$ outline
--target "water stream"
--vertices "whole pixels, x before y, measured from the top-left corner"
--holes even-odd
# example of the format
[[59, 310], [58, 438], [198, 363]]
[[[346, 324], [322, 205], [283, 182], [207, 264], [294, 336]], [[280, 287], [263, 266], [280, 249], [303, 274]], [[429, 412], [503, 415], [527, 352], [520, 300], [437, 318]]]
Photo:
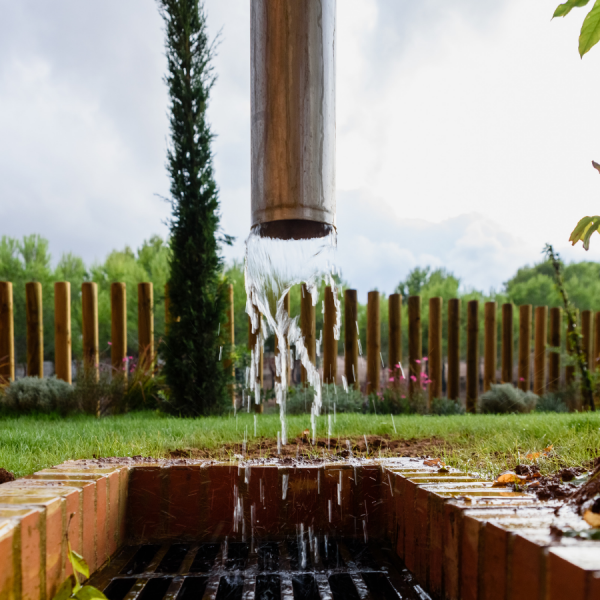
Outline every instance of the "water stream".
[[[322, 381], [317, 367], [311, 363], [301, 330], [298, 317], [291, 318], [284, 306], [285, 296], [293, 286], [304, 283], [312, 298], [313, 307], [317, 304], [319, 284], [324, 281], [331, 286], [335, 298], [336, 314], [334, 333], [336, 341], [340, 336], [341, 309], [334, 277], [335, 271], [336, 234], [334, 229], [327, 237], [299, 240], [283, 240], [260, 236], [259, 227], [253, 229], [246, 243], [245, 282], [247, 297], [246, 311], [250, 316], [253, 332], [261, 332], [255, 348], [251, 348], [251, 363], [248, 383], [254, 387], [256, 404], [260, 403], [260, 391], [256, 376], [259, 366], [261, 348], [267, 334], [274, 333], [277, 345], [275, 395], [280, 408], [281, 430], [281, 444], [287, 444], [286, 406], [287, 389], [288, 347], [295, 346], [295, 355], [306, 369], [307, 379], [314, 390], [314, 400], [311, 410], [313, 442], [316, 436], [316, 418], [320, 413], [322, 405]], [[262, 317], [264, 326], [259, 326]]]

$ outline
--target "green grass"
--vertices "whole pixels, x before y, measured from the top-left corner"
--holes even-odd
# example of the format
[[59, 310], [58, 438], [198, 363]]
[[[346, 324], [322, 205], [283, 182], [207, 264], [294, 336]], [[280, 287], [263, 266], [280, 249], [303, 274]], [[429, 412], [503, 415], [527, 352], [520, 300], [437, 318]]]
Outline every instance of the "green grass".
[[[393, 438], [404, 439], [438, 437], [448, 442], [442, 455], [448, 464], [490, 475], [514, 466], [527, 452], [539, 451], [553, 443], [554, 453], [540, 463], [542, 471], [548, 472], [563, 466], [581, 465], [600, 454], [600, 414], [590, 413], [560, 414], [534, 414], [525, 415], [472, 415], [441, 417], [431, 416], [394, 416], [396, 434], [390, 415], [366, 415], [348, 414], [338, 415], [332, 435], [342, 437], [389, 434]], [[20, 476], [72, 459], [89, 458], [96, 456], [142, 456], [164, 457], [174, 448], [203, 448], [217, 452], [225, 443], [241, 441], [247, 427], [249, 442], [254, 439], [254, 415], [240, 414], [238, 418], [181, 419], [150, 413], [137, 413], [124, 416], [97, 419], [85, 416], [62, 418], [48, 416], [0, 417], [0, 466]], [[258, 415], [258, 437], [275, 438], [280, 427], [277, 415]], [[290, 440], [300, 435], [310, 424], [309, 416], [289, 416], [288, 423]], [[318, 436], [326, 437], [326, 417], [319, 417]]]

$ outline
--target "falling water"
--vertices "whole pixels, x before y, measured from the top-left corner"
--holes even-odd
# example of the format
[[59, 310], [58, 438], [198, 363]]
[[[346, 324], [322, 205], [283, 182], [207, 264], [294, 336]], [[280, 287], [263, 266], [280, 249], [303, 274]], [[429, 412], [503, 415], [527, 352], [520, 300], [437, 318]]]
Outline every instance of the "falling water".
[[[298, 317], [290, 318], [284, 307], [284, 298], [293, 285], [304, 283], [311, 294], [313, 306], [318, 300], [318, 284], [324, 279], [332, 288], [337, 314], [334, 331], [335, 340], [340, 338], [341, 309], [334, 277], [334, 259], [337, 242], [334, 229], [327, 237], [299, 240], [285, 240], [261, 237], [259, 228], [254, 228], [247, 240], [245, 274], [247, 301], [246, 310], [251, 320], [253, 332], [265, 332], [265, 327], [260, 327], [260, 319], [263, 315], [267, 332], [275, 333], [278, 352], [276, 363], [277, 380], [275, 386], [277, 403], [280, 407], [281, 431], [281, 444], [287, 444], [287, 433], [286, 414], [288, 344], [295, 347], [295, 356], [299, 358], [307, 373], [307, 379], [314, 389], [314, 399], [311, 411], [311, 420], [313, 424], [313, 439], [316, 434], [316, 418], [320, 413], [322, 405], [321, 378], [316, 366], [311, 364], [298, 321]], [[260, 358], [260, 347], [264, 338], [264, 334], [257, 336], [258, 340], [251, 353], [250, 380], [254, 382]], [[260, 396], [259, 385], [255, 384], [255, 397], [258, 403]]]

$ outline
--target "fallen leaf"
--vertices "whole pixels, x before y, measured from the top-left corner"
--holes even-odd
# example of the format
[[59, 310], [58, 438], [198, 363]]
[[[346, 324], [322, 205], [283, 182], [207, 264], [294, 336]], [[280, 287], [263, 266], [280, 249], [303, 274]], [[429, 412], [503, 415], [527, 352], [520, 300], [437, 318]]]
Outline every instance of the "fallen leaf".
[[303, 432], [303, 437], [307, 438], [307, 440], [310, 434], [310, 430], [309, 429], [305, 429]]
[[443, 467], [446, 465], [439, 458], [435, 458], [433, 459], [428, 459], [424, 461], [424, 465], [427, 466], [436, 466]]
[[553, 446], [552, 444], [550, 445], [543, 450], [544, 454], [547, 455], [553, 450]]
[[592, 163], [593, 167], [599, 171], [600, 173], [600, 164], [599, 164], [594, 161], [592, 161]]
[[539, 481], [534, 481], [530, 483], [529, 483], [527, 487], [530, 488], [537, 488], [541, 485]]
[[589, 508], [583, 515], [584, 520], [593, 528], [600, 528], [600, 514], [592, 512]]
[[500, 487], [512, 484], [523, 484], [527, 482], [527, 477], [522, 477], [513, 472], [505, 472], [499, 476], [493, 484], [493, 487]]
[[530, 453], [526, 455], [526, 458], [529, 460], [537, 460], [541, 455], [541, 453], [537, 452], [535, 453]]

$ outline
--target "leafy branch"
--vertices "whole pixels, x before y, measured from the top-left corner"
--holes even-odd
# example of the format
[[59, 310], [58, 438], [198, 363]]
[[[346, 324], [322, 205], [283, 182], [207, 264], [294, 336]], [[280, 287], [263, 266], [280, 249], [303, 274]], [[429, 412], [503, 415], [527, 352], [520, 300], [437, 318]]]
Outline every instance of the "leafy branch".
[[[600, 0], [596, 0], [594, 5], [585, 18], [582, 26], [579, 38], [579, 52], [581, 57], [600, 41]], [[582, 7], [586, 6], [591, 0], [567, 0], [567, 2], [559, 5], [554, 12], [553, 17], [563, 17], [570, 13], [573, 8]]]
[[[600, 229], [600, 216], [596, 215], [597, 216], [588, 216], [581, 219], [571, 234], [569, 240], [573, 246], [579, 241], [583, 241], [583, 246], [586, 251], [589, 250], [590, 239], [592, 234]], [[593, 167], [600, 172], [600, 165], [594, 161], [592, 161]]]
[[595, 405], [593, 393], [592, 377], [587, 364], [587, 358], [582, 348], [581, 337], [577, 325], [576, 311], [570, 301], [565, 287], [563, 271], [563, 264], [559, 256], [550, 244], [546, 244], [544, 251], [547, 258], [551, 263], [553, 267], [555, 275], [555, 283], [558, 291], [563, 301], [568, 326], [567, 339], [568, 348], [573, 351], [575, 362], [581, 374], [581, 390], [584, 402], [592, 411], [595, 411]]
[[[102, 592], [93, 586], [85, 585], [82, 586], [79, 581], [79, 573], [86, 579], [90, 576], [88, 564], [82, 556], [76, 552], [72, 550], [68, 537], [68, 526], [66, 535], [68, 547], [68, 557], [73, 569], [73, 574], [68, 577], [59, 588], [53, 599], [54, 600], [68, 600], [72, 599], [81, 600], [108, 600]], [[69, 524], [71, 518], [75, 515], [70, 515]]]

